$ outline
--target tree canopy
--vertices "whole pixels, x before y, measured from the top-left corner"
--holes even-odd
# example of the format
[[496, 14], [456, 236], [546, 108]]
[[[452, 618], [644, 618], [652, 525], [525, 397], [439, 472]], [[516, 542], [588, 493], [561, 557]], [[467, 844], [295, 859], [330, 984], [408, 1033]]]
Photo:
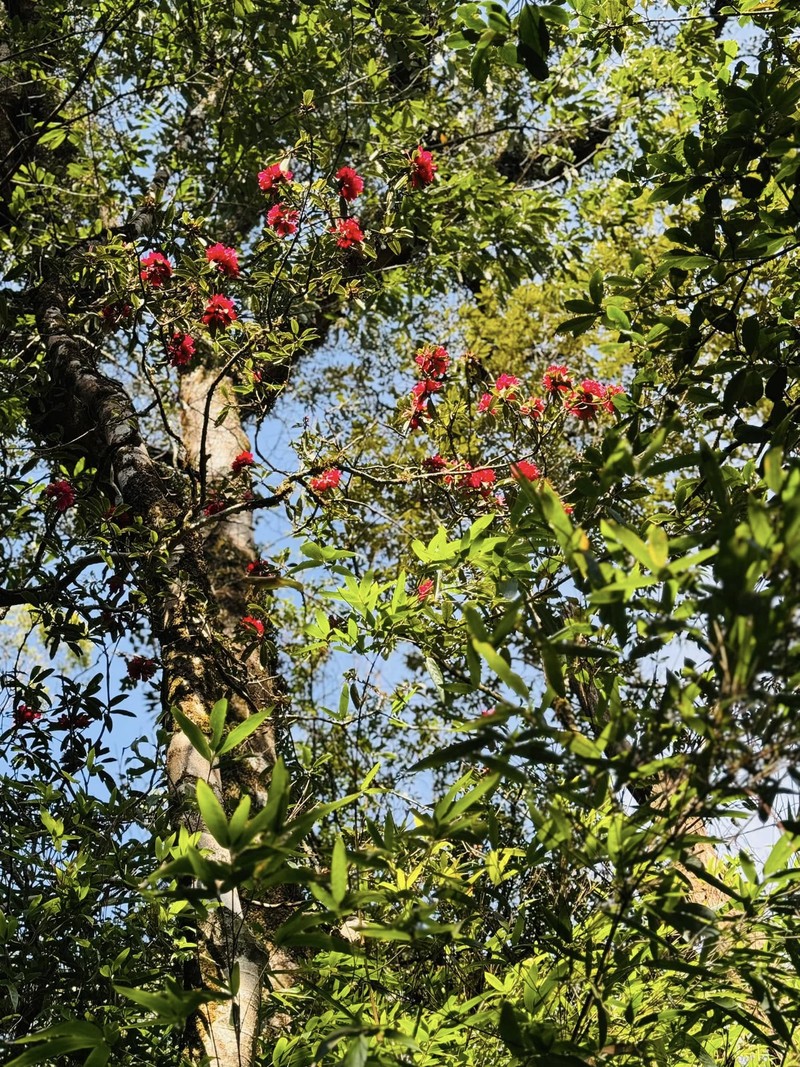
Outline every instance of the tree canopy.
[[800, 14], [790, 0], [512, 3], [139, 0], [7, 0], [0, 9], [0, 379], [3, 845], [0, 849], [0, 1043], [10, 1067], [40, 1064], [389, 1067], [766, 1065], [799, 1063], [800, 959], [796, 942], [800, 672], [800, 268]]

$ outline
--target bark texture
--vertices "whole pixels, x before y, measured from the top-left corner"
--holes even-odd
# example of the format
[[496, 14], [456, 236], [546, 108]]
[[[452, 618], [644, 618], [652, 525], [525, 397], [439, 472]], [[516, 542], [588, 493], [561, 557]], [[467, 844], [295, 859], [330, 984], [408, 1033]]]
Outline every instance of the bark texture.
[[[120, 384], [97, 368], [92, 347], [70, 331], [67, 314], [68, 286], [56, 279], [41, 286], [36, 297], [36, 317], [49, 371], [41, 410], [48, 414], [40, 430], [80, 448], [91, 462], [108, 471], [125, 504], [158, 536], [157, 546], [137, 577], [148, 597], [154, 638], [160, 644], [166, 709], [176, 707], [206, 733], [210, 709], [219, 698], [228, 695], [232, 712], [238, 719], [278, 699], [272, 670], [263, 670], [256, 655], [243, 662], [235, 654], [234, 634], [248, 602], [245, 564], [255, 553], [251, 511], [215, 518], [200, 526], [190, 476], [179, 477], [153, 460], [142, 437], [134, 405]], [[292, 961], [251, 934], [241, 899], [234, 893], [219, 894], [198, 930], [198, 972], [204, 988], [216, 991], [228, 988], [234, 968], [238, 968], [240, 982], [237, 996], [207, 1004], [194, 1022], [195, 1056], [217, 1067], [245, 1067], [253, 1062], [262, 1016], [262, 992], [266, 972], [270, 985], [286, 984]], [[257, 806], [264, 801], [275, 756], [274, 727], [269, 720], [249, 741], [244, 755], [222, 767], [210, 767], [180, 728], [174, 731], [167, 756], [167, 773], [175, 794], [177, 823], [200, 834], [200, 844], [216, 862], [227, 863], [231, 857], [202, 826], [193, 803], [198, 778], [207, 782], [224, 803], [248, 792]], [[232, 393], [209, 372], [201, 369], [184, 376], [182, 391], [183, 430], [187, 463], [196, 473], [203, 465], [212, 484], [245, 489], [246, 479], [232, 479], [231, 460], [247, 446]], [[225, 422], [215, 423], [223, 404], [230, 405]], [[204, 465], [199, 460], [202, 441], [210, 457]]]

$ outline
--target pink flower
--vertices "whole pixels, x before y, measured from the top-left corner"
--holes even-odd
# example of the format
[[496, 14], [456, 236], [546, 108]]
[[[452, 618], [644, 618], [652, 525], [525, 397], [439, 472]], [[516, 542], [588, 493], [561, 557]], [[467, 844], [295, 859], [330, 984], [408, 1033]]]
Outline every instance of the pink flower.
[[253, 465], [254, 463], [254, 458], [252, 452], [248, 451], [244, 451], [236, 456], [231, 465], [234, 475], [238, 475], [245, 469]]
[[258, 174], [258, 181], [260, 189], [265, 192], [270, 192], [281, 186], [281, 184], [292, 182], [293, 174], [291, 171], [282, 169], [279, 164], [274, 164], [267, 167]]
[[144, 282], [156, 288], [163, 286], [171, 277], [173, 270], [172, 264], [164, 255], [158, 252], [151, 252], [141, 260], [140, 278]]
[[562, 393], [571, 389], [573, 385], [573, 379], [571, 373], [566, 365], [557, 365], [553, 364], [548, 367], [543, 376], [543, 387], [547, 393]]
[[266, 220], [268, 225], [273, 228], [278, 236], [282, 238], [294, 234], [298, 230], [299, 210], [288, 208], [282, 203], [278, 203], [271, 208], [267, 213]]
[[309, 479], [309, 485], [312, 490], [316, 492], [321, 493], [338, 488], [343, 473], [337, 468], [333, 467], [326, 470], [318, 476]]
[[252, 616], [246, 616], [241, 619], [240, 624], [245, 628], [253, 633], [259, 638], [263, 638], [265, 633], [265, 625], [261, 620]]
[[493, 716], [496, 712], [496, 707], [495, 706], [482, 710], [481, 715], [483, 717], [488, 717]]
[[545, 407], [544, 401], [540, 398], [536, 397], [531, 397], [519, 406], [519, 414], [524, 418], [530, 418], [534, 420], [540, 419], [544, 413]]
[[190, 335], [174, 333], [167, 349], [167, 355], [173, 367], [184, 367], [188, 365], [195, 355], [195, 341]]
[[420, 145], [410, 156], [410, 168], [411, 172], [410, 183], [414, 189], [419, 189], [431, 184], [434, 180], [438, 165], [434, 163], [432, 154]]
[[201, 321], [213, 331], [218, 329], [226, 330], [238, 317], [232, 300], [219, 293], [211, 297], [206, 306]]
[[19, 728], [25, 725], [29, 725], [41, 718], [41, 712], [21, 702], [14, 711], [13, 716], [14, 726]]
[[447, 371], [450, 360], [449, 352], [442, 346], [434, 348], [426, 345], [415, 355], [415, 361], [425, 376], [431, 378], [443, 378]]
[[215, 263], [220, 272], [230, 277], [235, 278], [239, 277], [240, 272], [238, 262], [237, 253], [233, 248], [224, 246], [219, 242], [206, 249], [206, 257], [209, 263]]
[[612, 400], [613, 396], [622, 394], [624, 396], [625, 391], [621, 386], [615, 385], [608, 385], [606, 388], [604, 407], [608, 412], [613, 414], [616, 410]]
[[363, 242], [365, 236], [360, 227], [358, 219], [354, 218], [346, 218], [336, 220], [336, 225], [328, 231], [337, 234], [337, 238], [336, 243], [338, 247], [346, 249], [355, 244]]
[[541, 476], [541, 473], [535, 464], [524, 460], [520, 460], [511, 464], [511, 475], [514, 480], [526, 479], [530, 481], [538, 480]]
[[565, 399], [565, 404], [568, 412], [584, 422], [590, 421], [594, 419], [604, 404], [606, 396], [606, 388], [600, 383], [590, 379], [585, 379], [580, 386], [568, 394]]
[[153, 678], [157, 670], [157, 664], [155, 660], [151, 658], [142, 656], [132, 656], [128, 662], [127, 667], [128, 677], [135, 681], [148, 681]]
[[495, 384], [495, 388], [498, 393], [506, 393], [505, 399], [510, 400], [515, 399], [516, 394], [510, 391], [520, 384], [520, 380], [515, 376], [504, 373], [498, 376]]
[[75, 490], [67, 480], [56, 480], [47, 485], [44, 491], [44, 496], [53, 500], [56, 510], [61, 513], [65, 512], [75, 504], [76, 496]]
[[364, 186], [364, 182], [354, 169], [348, 166], [343, 166], [336, 173], [335, 178], [338, 183], [340, 195], [347, 201], [355, 200], [362, 193]]
[[418, 601], [423, 601], [434, 591], [434, 581], [429, 578], [424, 580], [418, 585], [417, 592]]
[[485, 413], [494, 416], [498, 413], [495, 406], [497, 398], [492, 393], [484, 392], [478, 402], [477, 411], [480, 415]]

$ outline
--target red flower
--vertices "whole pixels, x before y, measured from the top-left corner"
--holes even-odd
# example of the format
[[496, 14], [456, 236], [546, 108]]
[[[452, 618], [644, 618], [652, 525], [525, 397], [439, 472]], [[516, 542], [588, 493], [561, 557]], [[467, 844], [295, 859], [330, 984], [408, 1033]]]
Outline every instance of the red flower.
[[438, 166], [433, 160], [432, 154], [420, 145], [410, 156], [410, 168], [411, 172], [410, 183], [415, 190], [433, 183]]
[[102, 309], [101, 314], [103, 321], [103, 326], [107, 329], [113, 329], [122, 322], [126, 322], [130, 319], [132, 312], [132, 305], [120, 301], [106, 306]]
[[580, 386], [567, 395], [565, 402], [568, 411], [582, 421], [587, 422], [594, 419], [605, 402], [606, 396], [606, 388], [600, 383], [590, 379], [585, 379]]
[[247, 629], [255, 634], [259, 638], [263, 638], [265, 633], [265, 625], [260, 619], [250, 616], [246, 616], [241, 619], [240, 624]]
[[422, 581], [417, 588], [417, 596], [419, 601], [423, 601], [434, 591], [434, 581], [429, 578]]
[[365, 236], [360, 227], [358, 219], [354, 218], [336, 219], [336, 225], [328, 231], [337, 234], [337, 238], [336, 242], [337, 246], [345, 249], [350, 247], [351, 245], [363, 242]]
[[125, 576], [120, 574], [114, 574], [109, 577], [106, 582], [110, 595], [115, 595], [120, 592], [125, 588]]
[[144, 282], [156, 288], [160, 287], [168, 281], [172, 274], [173, 268], [169, 260], [162, 254], [158, 252], [151, 252], [141, 260], [140, 278]]
[[269, 192], [274, 190], [282, 184], [291, 182], [293, 175], [291, 171], [282, 169], [279, 164], [273, 164], [258, 173], [258, 181], [260, 189], [265, 192]]
[[209, 516], [219, 513], [229, 506], [228, 502], [224, 497], [216, 496], [212, 496], [208, 501], [204, 507], [203, 510], [204, 515]]
[[483, 496], [488, 495], [489, 488], [496, 480], [496, 472], [491, 468], [484, 468], [471, 471], [463, 476], [460, 483], [462, 488], [473, 490], [479, 490]]
[[252, 452], [248, 451], [242, 451], [232, 462], [231, 466], [234, 474], [239, 475], [244, 469], [253, 465], [254, 463], [254, 458]]
[[447, 461], [437, 453], [436, 455], [424, 459], [422, 465], [425, 470], [431, 472], [436, 473], [441, 471], [447, 469], [448, 465]]
[[449, 352], [442, 346], [434, 348], [426, 345], [415, 355], [415, 361], [425, 376], [431, 378], [443, 378], [447, 371], [450, 360]]
[[442, 386], [441, 382], [431, 379], [428, 379], [415, 383], [411, 390], [411, 394], [414, 399], [413, 403], [417, 407], [423, 406], [429, 396], [441, 390]]
[[47, 485], [44, 491], [44, 496], [53, 500], [55, 507], [58, 512], [63, 513], [75, 504], [76, 497], [75, 490], [67, 480], [57, 480]]
[[248, 562], [246, 569], [248, 574], [254, 577], [273, 577], [276, 573], [276, 569], [274, 565], [271, 561], [263, 559], [260, 559]]
[[616, 410], [612, 400], [613, 396], [623, 394], [624, 395], [625, 391], [621, 386], [615, 385], [608, 385], [606, 388], [604, 407], [608, 412], [613, 414]]
[[148, 681], [152, 679], [156, 673], [157, 669], [157, 665], [155, 660], [151, 658], [142, 656], [132, 656], [128, 662], [127, 667], [127, 671], [129, 678], [135, 681]]
[[535, 464], [524, 460], [520, 460], [511, 464], [511, 475], [513, 479], [518, 481], [523, 478], [533, 482], [541, 477], [541, 473]]
[[504, 398], [508, 400], [515, 400], [516, 394], [513, 390], [520, 384], [520, 380], [515, 376], [504, 373], [498, 376], [495, 385], [495, 389], [498, 393], [502, 393], [506, 394]]
[[481, 414], [485, 413], [494, 416], [498, 413], [495, 404], [497, 399], [492, 393], [484, 392], [479, 400], [477, 407], [477, 412]]
[[299, 211], [295, 209], [288, 208], [282, 203], [278, 203], [269, 210], [266, 217], [267, 224], [274, 229], [277, 235], [282, 238], [295, 233], [298, 229]]
[[189, 335], [183, 334], [175, 332], [167, 348], [167, 353], [170, 363], [173, 367], [183, 367], [188, 365], [195, 355], [195, 340]]
[[363, 178], [358, 175], [354, 169], [348, 166], [343, 166], [336, 173], [335, 178], [338, 183], [340, 195], [347, 201], [355, 200], [362, 192], [364, 187], [364, 183]]
[[232, 248], [223, 246], [220, 242], [206, 249], [206, 257], [209, 263], [216, 263], [218, 270], [229, 277], [237, 278], [240, 272], [238, 263], [237, 252]]
[[531, 397], [519, 406], [519, 411], [520, 415], [525, 418], [532, 418], [534, 421], [540, 419], [544, 413], [545, 407], [544, 401], [540, 398], [536, 397]]
[[71, 715], [66, 713], [62, 714], [54, 723], [55, 728], [63, 729], [82, 728], [88, 727], [91, 723], [90, 716], [86, 713], [83, 712]]
[[18, 728], [27, 725], [31, 724], [41, 718], [41, 712], [21, 702], [14, 711], [13, 716], [14, 726]]
[[318, 476], [309, 479], [309, 485], [312, 490], [319, 493], [338, 488], [343, 473], [337, 468], [329, 468]]
[[562, 393], [571, 389], [573, 385], [573, 379], [568, 367], [564, 365], [557, 365], [553, 364], [548, 367], [543, 376], [543, 387], [547, 393]]
[[201, 321], [212, 330], [221, 329], [225, 331], [238, 317], [232, 300], [220, 294], [212, 296], [207, 304]]

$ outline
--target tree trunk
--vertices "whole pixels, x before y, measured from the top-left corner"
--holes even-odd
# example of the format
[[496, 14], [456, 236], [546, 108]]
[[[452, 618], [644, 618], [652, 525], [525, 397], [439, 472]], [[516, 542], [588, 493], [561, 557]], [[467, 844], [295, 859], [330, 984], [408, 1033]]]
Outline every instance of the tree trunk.
[[[249, 601], [245, 564], [255, 554], [251, 511], [215, 518], [198, 527], [197, 509], [190, 500], [190, 480], [154, 463], [140, 433], [136, 411], [122, 386], [98, 370], [85, 341], [69, 331], [66, 287], [56, 281], [42, 285], [36, 299], [37, 324], [45, 347], [49, 378], [43, 402], [51, 443], [55, 434], [74, 448], [77, 441], [90, 461], [108, 470], [124, 501], [169, 550], [168, 563], [156, 552], [137, 577], [149, 600], [153, 634], [161, 649], [165, 711], [175, 707], [208, 734], [210, 709], [219, 698], [229, 696], [232, 715], [240, 719], [278, 698], [273, 671], [263, 670], [255, 653], [244, 662], [236, 654], [236, 629]], [[194, 1025], [196, 1054], [216, 1067], [246, 1067], [253, 1064], [262, 1011], [262, 984], [267, 970], [271, 986], [287, 983], [292, 961], [251, 936], [238, 892], [221, 895], [198, 928], [198, 975], [203, 988], [213, 991], [229, 989], [233, 970], [238, 968], [239, 988], [234, 998], [215, 1001], [201, 1009]], [[202, 777], [226, 804], [247, 792], [258, 806], [264, 802], [275, 757], [274, 726], [269, 720], [247, 740], [244, 754], [224, 768], [210, 766], [181, 729], [175, 729], [167, 755], [168, 777], [175, 793], [177, 824], [200, 833], [200, 845], [214, 862], [229, 863], [230, 856], [203, 827], [194, 804], [196, 782]], [[182, 423], [187, 461], [199, 470], [200, 441], [205, 440], [209, 459], [205, 466], [211, 481], [231, 487], [231, 459], [247, 446], [233, 396], [222, 382], [214, 389], [212, 373], [200, 368], [181, 379]], [[231, 404], [227, 420], [218, 426], [215, 420], [223, 403]]]

